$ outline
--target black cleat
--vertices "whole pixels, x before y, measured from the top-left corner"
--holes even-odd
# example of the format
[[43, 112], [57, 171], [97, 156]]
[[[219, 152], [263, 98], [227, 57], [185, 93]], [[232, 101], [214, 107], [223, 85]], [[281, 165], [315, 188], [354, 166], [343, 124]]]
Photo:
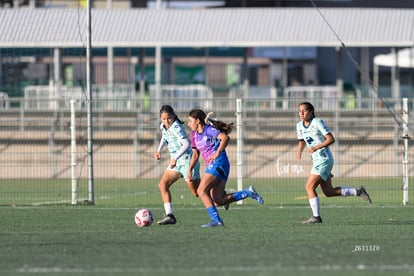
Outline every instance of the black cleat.
[[313, 216], [309, 218], [309, 219], [302, 222], [304, 224], [313, 224], [322, 223], [322, 220], [320, 216], [315, 217]]
[[162, 219], [157, 222], [159, 225], [163, 225], [176, 224], [176, 219], [174, 215], [173, 214], [169, 214], [165, 216]]
[[358, 188], [357, 191], [357, 196], [359, 196], [363, 198], [363, 199], [367, 201], [371, 204], [372, 204], [371, 198], [370, 198], [369, 194], [368, 194], [363, 186], [360, 186], [359, 190]]

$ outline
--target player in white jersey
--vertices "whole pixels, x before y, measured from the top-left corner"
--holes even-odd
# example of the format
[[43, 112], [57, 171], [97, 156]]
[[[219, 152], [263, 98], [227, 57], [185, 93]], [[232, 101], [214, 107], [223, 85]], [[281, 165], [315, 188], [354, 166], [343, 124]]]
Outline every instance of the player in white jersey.
[[313, 105], [308, 102], [304, 102], [299, 105], [299, 116], [301, 120], [296, 126], [298, 143], [297, 159], [301, 159], [302, 152], [307, 146], [307, 152], [311, 155], [312, 163], [312, 169], [305, 186], [313, 216], [309, 219], [303, 222], [307, 224], [322, 223], [320, 212], [320, 202], [315, 189], [319, 186], [326, 197], [339, 196], [359, 196], [371, 203], [370, 197], [362, 185], [359, 189], [344, 186], [340, 187], [333, 187], [331, 182], [332, 178], [331, 172], [333, 167], [334, 162], [333, 155], [328, 147], [336, 141], [327, 125], [322, 119], [316, 118]]
[[161, 141], [155, 154], [155, 157], [158, 161], [161, 157], [161, 152], [164, 147], [167, 146], [170, 153], [170, 162], [161, 179], [158, 185], [164, 205], [165, 215], [158, 223], [159, 225], [173, 224], [177, 223], [172, 205], [172, 201], [170, 189], [171, 185], [181, 178], [184, 178], [188, 187], [193, 195], [197, 197], [197, 189], [200, 182], [200, 165], [198, 161], [194, 162], [194, 166], [190, 166], [190, 161], [193, 155], [193, 151], [190, 145], [190, 142], [184, 128], [183, 123], [177, 116], [171, 106], [167, 105], [163, 105], [160, 110], [160, 115], [161, 123], [160, 127], [162, 135]]

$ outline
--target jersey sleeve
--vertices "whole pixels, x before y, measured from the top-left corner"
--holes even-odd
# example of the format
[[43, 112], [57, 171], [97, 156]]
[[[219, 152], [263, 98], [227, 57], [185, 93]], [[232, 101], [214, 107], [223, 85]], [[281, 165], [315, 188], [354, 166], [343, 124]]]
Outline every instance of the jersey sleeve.
[[321, 120], [318, 120], [318, 124], [317, 125], [319, 130], [324, 136], [331, 133], [330, 129], [329, 128], [323, 119], [319, 119]]
[[185, 137], [180, 140], [181, 147], [175, 154], [173, 158], [176, 160], [178, 160], [188, 149], [190, 145], [190, 144], [189, 140]]
[[174, 149], [175, 153], [172, 157], [176, 160], [177, 160], [187, 151], [190, 144], [186, 133], [184, 128], [182, 124], [175, 122], [171, 127], [171, 131], [173, 134], [175, 138], [174, 137], [175, 144]]
[[219, 134], [221, 132], [214, 127], [210, 125], [207, 125], [205, 126], [206, 130], [205, 131], [206, 135], [213, 137], [215, 137], [216, 138]]
[[157, 149], [158, 152], [161, 152], [163, 148], [167, 145], [167, 143], [164, 137], [162, 137], [160, 141], [159, 145]]
[[174, 136], [178, 138], [178, 140], [185, 138], [187, 138], [187, 135], [183, 126], [177, 123], [174, 123], [171, 128], [174, 134]]
[[302, 135], [302, 130], [301, 132], [302, 124], [303, 124], [302, 121], [300, 122], [298, 122], [296, 126], [297, 139], [300, 140], [304, 140], [304, 139]]

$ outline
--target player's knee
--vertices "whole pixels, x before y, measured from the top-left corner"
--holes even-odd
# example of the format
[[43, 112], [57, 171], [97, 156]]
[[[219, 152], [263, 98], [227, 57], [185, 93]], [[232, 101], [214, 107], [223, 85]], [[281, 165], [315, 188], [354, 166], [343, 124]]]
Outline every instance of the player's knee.
[[327, 190], [329, 191], [324, 191], [324, 195], [327, 197], [332, 197], [337, 196], [337, 194], [335, 190]]
[[194, 182], [190, 184], [190, 190], [193, 196], [195, 197], [199, 197], [198, 194], [197, 189], [198, 191], [199, 184], [199, 180], [198, 182]]
[[315, 189], [312, 187], [306, 187], [305, 189], [308, 194], [311, 193], [315, 193]]
[[201, 197], [207, 194], [207, 190], [206, 192], [203, 188], [199, 187], [198, 188], [196, 191], [196, 194], [200, 197]]
[[169, 186], [168, 183], [163, 182], [159, 182], [158, 187], [160, 191], [167, 191]]
[[224, 198], [222, 197], [217, 197], [213, 199], [215, 203], [217, 206], [221, 206], [225, 204], [226, 203]]

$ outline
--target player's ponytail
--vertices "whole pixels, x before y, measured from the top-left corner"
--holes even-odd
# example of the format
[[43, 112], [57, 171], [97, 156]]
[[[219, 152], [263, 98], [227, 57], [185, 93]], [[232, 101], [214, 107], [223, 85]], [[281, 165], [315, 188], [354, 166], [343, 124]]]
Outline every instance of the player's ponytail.
[[211, 112], [209, 112], [206, 116], [205, 112], [200, 109], [194, 109], [189, 112], [189, 116], [196, 119], [199, 119], [204, 125], [209, 124], [211, 125], [218, 130], [225, 133], [226, 134], [230, 134], [232, 130], [234, 123], [232, 123], [228, 124], [221, 121], [216, 118], [211, 117], [215, 113]]

